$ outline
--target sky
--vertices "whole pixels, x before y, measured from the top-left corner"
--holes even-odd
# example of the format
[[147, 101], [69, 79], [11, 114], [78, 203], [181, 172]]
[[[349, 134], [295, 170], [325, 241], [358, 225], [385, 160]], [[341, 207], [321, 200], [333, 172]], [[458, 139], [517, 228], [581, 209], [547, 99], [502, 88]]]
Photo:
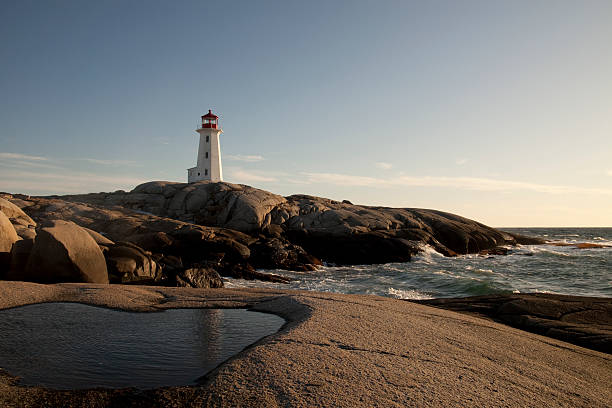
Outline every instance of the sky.
[[38, 195], [130, 190], [140, 183], [153, 180], [186, 181], [188, 168], [195, 166], [199, 135], [195, 131], [199, 117], [211, 109], [220, 117], [224, 181], [249, 185], [283, 195], [303, 193], [366, 205], [431, 208], [455, 213], [497, 227], [528, 226], [612, 226], [612, 1], [490, 1], [196, 1], [53, 1], [3, 0], [0, 9], [0, 191]]

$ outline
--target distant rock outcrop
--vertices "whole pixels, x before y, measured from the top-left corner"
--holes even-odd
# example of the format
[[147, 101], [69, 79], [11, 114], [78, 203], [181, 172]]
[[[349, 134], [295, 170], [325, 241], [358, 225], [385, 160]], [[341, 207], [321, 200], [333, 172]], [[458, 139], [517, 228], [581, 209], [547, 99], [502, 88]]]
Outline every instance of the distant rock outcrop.
[[121, 207], [196, 224], [236, 230], [250, 235], [263, 234], [285, 238], [293, 244], [301, 246], [307, 252], [328, 262], [346, 264], [406, 261], [418, 250], [418, 244], [429, 244], [444, 255], [475, 253], [502, 245], [516, 243], [515, 237], [477, 222], [452, 214], [434, 210], [361, 206], [308, 195], [280, 196], [248, 186], [221, 182], [176, 183], [157, 181], [140, 185], [130, 192], [102, 193], [61, 197], [65, 200], [93, 204], [109, 208]]
[[504, 253], [502, 246], [524, 242], [535, 243], [532, 239], [512, 235], [456, 215], [435, 210], [362, 206], [308, 195], [295, 195], [284, 197], [248, 186], [221, 182], [177, 183], [157, 181], [140, 185], [130, 192], [101, 193], [65, 196], [37, 197], [4, 195], [0, 208], [7, 208], [13, 226], [18, 226], [17, 234], [26, 241], [14, 249], [10, 277], [20, 276], [37, 281], [60, 281], [64, 279], [90, 279], [90, 276], [64, 278], [58, 269], [47, 269], [43, 277], [34, 274], [36, 262], [46, 257], [59, 265], [58, 257], [40, 249], [51, 245], [48, 228], [34, 228], [50, 220], [65, 220], [80, 225], [78, 236], [83, 236], [103, 254], [111, 282], [133, 282], [200, 287], [223, 284], [209, 273], [216, 270], [221, 276], [286, 282], [287, 278], [262, 272], [255, 269], [314, 270], [323, 263], [351, 265], [408, 261], [427, 244], [446, 256], [469, 253], [498, 254]]

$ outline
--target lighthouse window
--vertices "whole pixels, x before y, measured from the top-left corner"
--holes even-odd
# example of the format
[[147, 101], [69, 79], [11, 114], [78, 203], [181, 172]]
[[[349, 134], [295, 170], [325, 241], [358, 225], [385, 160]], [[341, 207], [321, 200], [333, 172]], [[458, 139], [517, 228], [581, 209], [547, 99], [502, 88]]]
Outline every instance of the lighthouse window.
[[208, 169], [205, 169], [205, 176], [209, 175], [208, 174]]
[[208, 158], [209, 157], [208, 152], [205, 152], [205, 158]]
[[209, 136], [206, 136], [206, 141], [208, 144], [209, 140]]

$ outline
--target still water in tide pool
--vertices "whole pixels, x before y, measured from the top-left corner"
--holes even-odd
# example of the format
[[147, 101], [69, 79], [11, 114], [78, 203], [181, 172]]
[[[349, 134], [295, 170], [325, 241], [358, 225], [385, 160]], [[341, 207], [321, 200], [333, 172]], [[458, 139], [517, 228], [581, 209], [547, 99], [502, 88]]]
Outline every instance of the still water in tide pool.
[[538, 245], [512, 246], [508, 255], [502, 256], [469, 255], [452, 258], [443, 256], [428, 247], [424, 247], [422, 252], [409, 262], [345, 267], [325, 266], [314, 272], [294, 272], [279, 270], [271, 271], [294, 279], [290, 284], [281, 284], [233, 279], [226, 280], [226, 287], [266, 287], [311, 290], [344, 293], [371, 294], [406, 299], [422, 299], [446, 297], [460, 297], [491, 294], [536, 292], [603, 297], [612, 297], [612, 228], [502, 228], [502, 230], [534, 237], [540, 237], [550, 242], [563, 244], [592, 243], [610, 247], [603, 248], [580, 249], [570, 246]]
[[98, 387], [112, 388], [133, 387], [144, 389], [166, 386], [191, 385], [200, 377], [227, 359], [263, 337], [278, 331], [285, 321], [278, 316], [239, 309], [174, 309], [152, 313], [132, 313], [74, 303], [43, 303], [0, 311], [0, 367], [15, 376], [21, 377], [19, 385], [39, 385], [57, 389], [78, 389]]

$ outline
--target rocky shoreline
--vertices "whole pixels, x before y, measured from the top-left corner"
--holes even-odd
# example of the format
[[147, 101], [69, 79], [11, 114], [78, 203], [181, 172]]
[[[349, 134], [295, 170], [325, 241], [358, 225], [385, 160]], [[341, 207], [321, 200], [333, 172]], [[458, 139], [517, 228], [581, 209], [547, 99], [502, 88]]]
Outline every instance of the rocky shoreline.
[[413, 302], [485, 318], [530, 332], [561, 340], [590, 349], [612, 354], [612, 298], [601, 298], [548, 294], [513, 294], [509, 295], [499, 295], [423, 300]]
[[0, 373], [0, 405], [8, 407], [47, 407], [62, 406], [85, 407], [196, 407], [373, 406], [542, 406], [606, 407], [612, 398], [610, 386], [612, 359], [609, 355], [479, 318], [405, 301], [364, 295], [344, 295], [299, 291], [176, 288], [143, 286], [76, 284], [43, 285], [31, 283], [0, 281], [0, 309], [41, 302], [68, 301], [142, 312], [185, 307], [245, 307], [282, 316], [288, 322], [278, 333], [264, 338], [206, 375], [199, 386], [161, 388], [153, 390], [119, 389], [98, 389], [71, 391], [59, 391], [37, 387], [19, 387], [8, 373]]
[[538, 239], [512, 235], [456, 215], [433, 210], [392, 208], [364, 206], [305, 195], [284, 197], [251, 187], [221, 182], [176, 183], [157, 181], [143, 184], [128, 192], [100, 193], [68, 196], [34, 197], [8, 193], [0, 194], [0, 229], [0, 279], [42, 282], [139, 283], [171, 286], [222, 287], [221, 276], [284, 282], [283, 276], [262, 273], [256, 269], [314, 270], [323, 263], [344, 265], [407, 262], [427, 244], [446, 256], [469, 253], [500, 254], [507, 250], [502, 246], [544, 242]]

